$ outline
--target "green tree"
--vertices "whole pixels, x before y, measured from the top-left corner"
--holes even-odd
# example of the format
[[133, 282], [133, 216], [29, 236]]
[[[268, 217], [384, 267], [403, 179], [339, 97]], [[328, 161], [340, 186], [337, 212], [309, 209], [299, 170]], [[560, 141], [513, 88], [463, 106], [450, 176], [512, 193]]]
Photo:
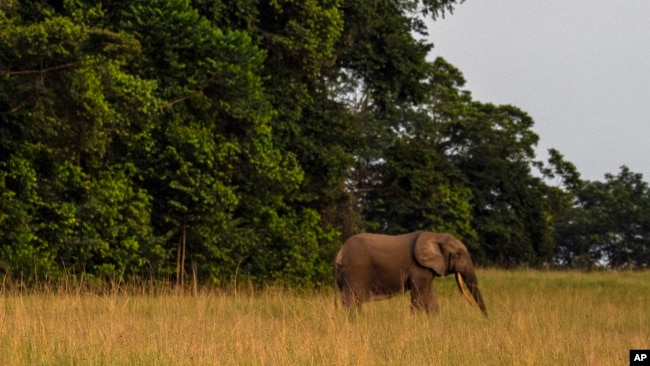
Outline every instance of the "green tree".
[[369, 146], [374, 145], [374, 153], [361, 160], [357, 170], [356, 179], [366, 230], [390, 233], [401, 233], [417, 230], [428, 230], [451, 233], [460, 236], [471, 245], [476, 244], [477, 234], [471, 227], [472, 211], [470, 204], [472, 195], [463, 177], [441, 152], [439, 125], [431, 118], [430, 107], [413, 107], [407, 104], [403, 109], [395, 109], [392, 114], [394, 118], [389, 122], [378, 122], [383, 126], [392, 126], [376, 134], [368, 134]]
[[[462, 0], [312, 0], [299, 2], [287, 0], [30, 1], [11, 0], [0, 5], [0, 246], [5, 270], [27, 274], [60, 272], [64, 268], [100, 276], [135, 275], [146, 270], [158, 278], [173, 276], [182, 284], [191, 267], [199, 277], [219, 284], [241, 275], [260, 283], [269, 280], [287, 283], [329, 283], [331, 260], [342, 239], [359, 230], [398, 232], [419, 229], [451, 232], [461, 237], [482, 262], [508, 265], [545, 263], [553, 250], [552, 230], [573, 212], [572, 199], [581, 186], [574, 167], [555, 151], [546, 168], [534, 161], [533, 119], [517, 108], [474, 102], [460, 71], [442, 59], [425, 61], [432, 45], [418, 38], [426, 33], [424, 17], [438, 18], [450, 13]], [[530, 173], [533, 166], [541, 169], [544, 179], [561, 176], [564, 186], [552, 187]]]
[[604, 182], [596, 181], [587, 181], [577, 191], [575, 204], [558, 225], [556, 233], [558, 245], [556, 257], [560, 264], [573, 267], [585, 267], [606, 266], [614, 268], [646, 268], [650, 263], [650, 220], [648, 215], [650, 211], [650, 189], [641, 174], [632, 172], [624, 165], [618, 175], [606, 174]]
[[[423, 185], [439, 190], [454, 193], [442, 200], [447, 209], [438, 212], [442, 217], [455, 218], [456, 222], [452, 227], [460, 228], [472, 247], [480, 249], [476, 255], [480, 260], [507, 266], [542, 263], [550, 258], [553, 246], [549, 213], [544, 195], [546, 187], [541, 180], [532, 175], [531, 168], [534, 164], [534, 146], [539, 138], [532, 130], [533, 120], [524, 112], [512, 106], [496, 106], [473, 101], [469, 93], [461, 89], [465, 82], [460, 71], [440, 58], [432, 62], [429, 80], [430, 97], [420, 112], [420, 130], [411, 130], [403, 117], [395, 130], [402, 141], [406, 136], [416, 152], [405, 160], [421, 166], [414, 172], [404, 175], [417, 180], [419, 175], [431, 177], [437, 174], [441, 177], [435, 182], [430, 181]], [[428, 167], [425, 161], [437, 161]], [[421, 202], [421, 197], [416, 197], [416, 202]]]
[[12, 213], [2, 218], [2, 249], [7, 270], [29, 278], [36, 272], [54, 275], [63, 268], [87, 271], [91, 274], [116, 276], [124, 272], [136, 273], [146, 268], [156, 268], [160, 262], [160, 253], [148, 225], [150, 201], [149, 195], [132, 184], [137, 172], [125, 157], [147, 146], [148, 136], [147, 117], [158, 102], [151, 96], [154, 84], [127, 73], [124, 67], [139, 50], [137, 42], [128, 35], [87, 26], [69, 17], [60, 16], [43, 4], [37, 3], [16, 2], [9, 4], [0, 14], [0, 134], [2, 207]]
[[[277, 231], [295, 220], [308, 224], [301, 217], [310, 213], [294, 210], [286, 204], [286, 199], [301, 183], [304, 176], [291, 153], [282, 154], [273, 141], [270, 119], [276, 114], [263, 88], [262, 80], [265, 52], [256, 47], [246, 33], [234, 30], [223, 30], [202, 15], [187, 1], [135, 2], [122, 12], [120, 22], [122, 28], [136, 35], [143, 48], [144, 57], [138, 66], [145, 77], [157, 80], [159, 87], [156, 92], [165, 102], [154, 131], [157, 137], [152, 160], [140, 169], [147, 172], [143, 184], [154, 197], [154, 226], [158, 234], [166, 238], [168, 250], [175, 251], [177, 280], [182, 281], [187, 260], [195, 263], [200, 275], [210, 276], [214, 282], [223, 282], [237, 273], [260, 281], [274, 278], [267, 266], [259, 266], [275, 251], [290, 250], [293, 246], [312, 245], [309, 237], [295, 244], [295, 234]], [[282, 256], [277, 263], [280, 268], [289, 268], [298, 261], [311, 261], [312, 257], [298, 258], [294, 256]], [[303, 274], [306, 279], [314, 273]]]

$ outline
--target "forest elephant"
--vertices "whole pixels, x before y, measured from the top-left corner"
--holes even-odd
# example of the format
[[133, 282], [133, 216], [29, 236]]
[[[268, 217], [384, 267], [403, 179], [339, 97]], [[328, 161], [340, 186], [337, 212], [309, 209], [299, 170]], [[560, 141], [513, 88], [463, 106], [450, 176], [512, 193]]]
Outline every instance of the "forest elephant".
[[434, 277], [455, 274], [457, 285], [464, 297], [471, 303], [464, 289], [463, 281], [484, 315], [487, 317], [487, 311], [478, 284], [472, 260], [465, 245], [451, 235], [442, 233], [422, 232], [414, 232], [397, 236], [365, 233], [354, 235], [345, 242], [337, 254], [334, 265], [334, 274], [336, 285], [342, 292], [342, 301], [344, 306], [359, 309], [364, 302], [385, 299], [399, 293], [411, 291], [411, 306], [414, 311], [422, 310], [438, 313], [438, 304], [432, 284]]

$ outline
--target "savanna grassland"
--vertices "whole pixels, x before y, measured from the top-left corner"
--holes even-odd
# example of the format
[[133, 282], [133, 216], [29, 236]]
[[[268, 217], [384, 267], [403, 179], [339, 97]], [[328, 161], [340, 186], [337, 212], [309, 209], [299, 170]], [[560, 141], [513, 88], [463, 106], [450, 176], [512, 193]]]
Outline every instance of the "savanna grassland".
[[151, 286], [121, 286], [108, 291], [86, 291], [86, 286], [76, 285], [46, 287], [39, 291], [20, 291], [3, 285], [0, 304], [0, 365], [381, 365], [623, 365], [628, 363], [629, 349], [650, 349], [650, 272], [553, 272], [480, 270], [478, 276], [489, 311], [489, 320], [483, 317], [476, 306], [469, 306], [456, 289], [452, 277], [436, 280], [441, 313], [435, 317], [410, 313], [407, 296], [366, 304], [360, 314], [350, 313], [335, 306], [334, 295], [331, 291], [298, 291], [275, 288], [256, 290], [244, 288], [224, 290], [200, 289], [183, 294]]

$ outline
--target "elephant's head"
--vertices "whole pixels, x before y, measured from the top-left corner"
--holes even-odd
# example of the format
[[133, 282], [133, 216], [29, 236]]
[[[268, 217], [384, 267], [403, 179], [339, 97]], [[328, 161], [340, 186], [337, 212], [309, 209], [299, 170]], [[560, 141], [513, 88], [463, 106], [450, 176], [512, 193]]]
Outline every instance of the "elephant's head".
[[456, 275], [456, 279], [459, 290], [466, 296], [463, 286], [463, 278], [466, 283], [468, 288], [474, 299], [485, 316], [487, 316], [486, 308], [480, 291], [478, 285], [477, 279], [472, 260], [467, 249], [464, 244], [449, 234], [445, 234], [426, 232], [422, 232], [418, 237], [414, 246], [414, 255], [418, 263], [423, 266], [432, 269], [437, 275], [442, 276], [448, 275], [452, 273]]

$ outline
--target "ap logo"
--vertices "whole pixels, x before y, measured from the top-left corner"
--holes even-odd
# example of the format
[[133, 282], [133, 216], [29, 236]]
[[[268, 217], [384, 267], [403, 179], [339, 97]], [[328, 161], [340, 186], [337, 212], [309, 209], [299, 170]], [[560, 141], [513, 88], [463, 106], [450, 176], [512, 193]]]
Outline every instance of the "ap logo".
[[631, 366], [642, 365], [650, 365], [650, 350], [630, 350], [630, 364]]

